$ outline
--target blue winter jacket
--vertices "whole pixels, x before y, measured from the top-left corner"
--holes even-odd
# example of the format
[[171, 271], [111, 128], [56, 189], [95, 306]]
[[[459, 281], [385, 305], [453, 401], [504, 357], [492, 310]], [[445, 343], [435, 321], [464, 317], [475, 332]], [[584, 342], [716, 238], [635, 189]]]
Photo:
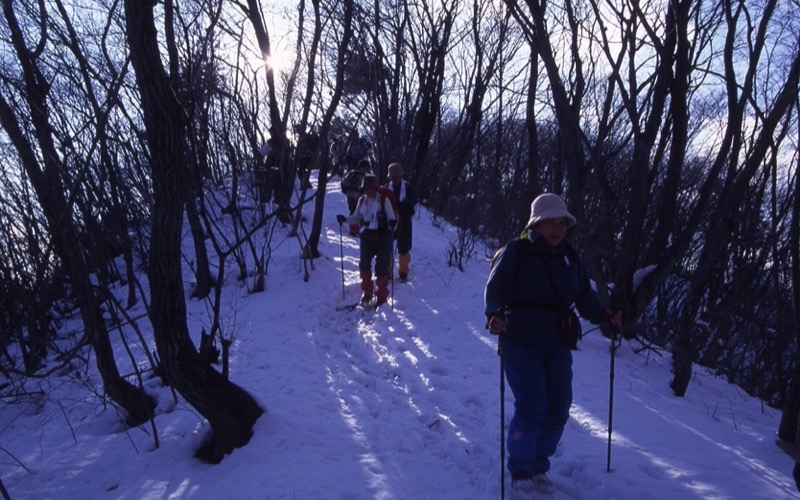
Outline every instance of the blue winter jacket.
[[[543, 238], [531, 231], [527, 242], [517, 238], [506, 244], [490, 273], [484, 292], [486, 317], [504, 313], [508, 322], [506, 335], [521, 343], [550, 349], [558, 346], [560, 325], [563, 308], [557, 299], [559, 295], [566, 308], [575, 306], [582, 317], [593, 323], [598, 323], [604, 306], [591, 286], [588, 275], [571, 246], [565, 240], [556, 248], [551, 248]], [[556, 295], [544, 265], [549, 266], [554, 282], [560, 292]]]

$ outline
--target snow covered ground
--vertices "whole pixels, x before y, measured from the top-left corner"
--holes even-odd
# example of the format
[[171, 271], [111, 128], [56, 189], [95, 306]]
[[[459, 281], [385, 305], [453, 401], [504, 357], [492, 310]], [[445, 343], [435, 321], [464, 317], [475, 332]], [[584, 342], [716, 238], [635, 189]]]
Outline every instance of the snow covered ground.
[[[287, 239], [274, 251], [265, 293], [251, 295], [231, 276], [222, 310], [230, 311], [226, 330], [235, 334], [230, 363], [231, 379], [252, 393], [268, 411], [257, 423], [252, 442], [214, 466], [198, 462], [192, 455], [208, 427], [199, 414], [154, 380], [146, 382], [160, 402], [155, 425], [160, 445], [156, 450], [151, 426], [122, 431], [114, 410], [98, 406], [86, 393], [84, 381], [69, 375], [31, 385], [47, 392], [47, 398], [0, 408], [1, 477], [13, 499], [483, 499], [500, 497], [500, 382], [496, 340], [484, 328], [482, 293], [489, 266], [482, 249], [463, 272], [446, 266], [446, 250], [456, 231], [436, 227], [429, 212], [420, 208], [415, 227], [411, 281], [394, 285], [393, 304], [372, 312], [335, 310], [337, 306], [358, 301], [357, 241], [345, 234], [341, 239], [335, 215], [346, 211], [344, 198], [333, 181], [329, 186], [321, 251], [307, 282], [303, 281], [297, 240]], [[669, 355], [664, 351], [635, 353], [638, 342], [624, 342], [616, 356], [611, 472], [607, 472], [610, 360], [609, 341], [595, 331], [586, 336], [575, 355], [574, 407], [551, 471], [559, 499], [800, 499], [789, 473], [794, 463], [773, 444], [781, 414], [698, 366], [685, 399], [674, 398], [669, 388]], [[204, 302], [189, 301], [191, 330], [197, 337], [207, 315]], [[512, 397], [506, 390], [506, 419], [512, 415]], [[342, 263], [346, 288], [342, 297]]]

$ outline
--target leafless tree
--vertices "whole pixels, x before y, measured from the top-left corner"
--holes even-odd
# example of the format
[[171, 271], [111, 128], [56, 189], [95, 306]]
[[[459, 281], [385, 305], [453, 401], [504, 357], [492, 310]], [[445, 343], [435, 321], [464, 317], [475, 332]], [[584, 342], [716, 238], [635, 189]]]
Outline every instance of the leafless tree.
[[[51, 41], [47, 24], [49, 16], [46, 11], [39, 11], [38, 22], [40, 37], [29, 47], [29, 40], [18, 19], [14, 2], [5, 2], [2, 6], [4, 19], [10, 35], [10, 44], [20, 68], [13, 85], [9, 85], [12, 75], [7, 74], [6, 89], [14, 89], [0, 97], [0, 124], [13, 145], [19, 161], [32, 186], [46, 222], [48, 233], [55, 254], [61, 261], [67, 274], [84, 324], [85, 334], [93, 348], [106, 394], [127, 413], [129, 423], [137, 425], [146, 421], [152, 416], [155, 403], [142, 389], [131, 384], [121, 376], [117, 367], [101, 307], [104, 297], [91, 281], [98, 264], [92, 257], [81, 232], [87, 229], [79, 224], [81, 220], [86, 223], [85, 213], [80, 213], [78, 200], [80, 175], [88, 175], [86, 165], [79, 161], [77, 165], [70, 164], [64, 153], [69, 151], [69, 138], [63, 134], [64, 130], [54, 125], [52, 85], [44, 67], [43, 50]], [[84, 72], [89, 70], [75, 38], [71, 37], [64, 40]], [[103, 142], [104, 124], [100, 122], [95, 130], [100, 137], [98, 142]], [[37, 12], [37, 7], [25, 4], [25, 12]], [[75, 174], [70, 173], [73, 166], [79, 167]], [[21, 124], [29, 124], [31, 129], [27, 130]], [[35, 19], [26, 15], [26, 22]], [[63, 8], [58, 14], [66, 14]]]
[[186, 121], [162, 63], [152, 3], [139, 0], [125, 0], [126, 31], [141, 102], [150, 153], [154, 195], [153, 223], [148, 272], [151, 288], [151, 305], [150, 316], [163, 372], [183, 397], [209, 421], [212, 433], [196, 455], [213, 463], [219, 462], [236, 448], [243, 446], [250, 440], [254, 423], [264, 412], [250, 395], [202, 361], [190, 337], [186, 321], [186, 310], [181, 273], [181, 226], [187, 165], [182, 144], [185, 134]]
[[[214, 462], [245, 442], [262, 408], [200, 360], [187, 332], [180, 274], [182, 258], [196, 274], [195, 294], [212, 302], [212, 325], [220, 325], [222, 281], [231, 258], [252, 292], [262, 291], [278, 217], [307, 259], [317, 257], [331, 165], [326, 150], [332, 135], [356, 129], [372, 138], [379, 176], [390, 161], [402, 161], [426, 204], [437, 215], [494, 243], [515, 236], [527, 219], [530, 200], [543, 190], [563, 194], [581, 222], [571, 234], [604, 297], [624, 308], [627, 334], [667, 345], [673, 353], [673, 391], [685, 394], [693, 362], [704, 363], [772, 403], [786, 408], [787, 429], [798, 418], [797, 299], [791, 305], [781, 298], [798, 289], [798, 81], [800, 74], [795, 0], [681, 0], [445, 1], [441, 2], [301, 0], [287, 12], [293, 31], [288, 35], [268, 32], [270, 5], [256, 0], [191, 2], [126, 0], [125, 17], [111, 11], [90, 33], [60, 1], [42, 4], [20, 0], [2, 4], [11, 49], [0, 56], [0, 121], [12, 147], [2, 151], [0, 175], [14, 186], [3, 197], [0, 274], [8, 278], [0, 291], [3, 346], [22, 345], [25, 371], [35, 371], [49, 348], [56, 312], [42, 299], [21, 308], [14, 297], [64, 295], [52, 278], [67, 276], [86, 316], [100, 366], [103, 349], [99, 310], [111, 300], [106, 286], [90, 288], [84, 276], [127, 282], [129, 307], [138, 301], [135, 267], [140, 261], [151, 277], [150, 313], [164, 374], [211, 423], [215, 436], [200, 454]], [[252, 58], [267, 62], [281, 40], [291, 39], [295, 65], [287, 72], [245, 63]], [[265, 161], [258, 148], [269, 136], [278, 178], [264, 184]], [[184, 214], [195, 242], [192, 255], [181, 255], [178, 242]], [[304, 235], [302, 207], [314, 200], [311, 234]], [[160, 47], [157, 43], [153, 6], [164, 11]], [[103, 357], [101, 372], [113, 383], [113, 358]], [[305, 182], [310, 170], [318, 170], [316, 193]], [[277, 185], [275, 203], [265, 195]], [[463, 214], [487, 213], [486, 221]], [[233, 400], [242, 407], [226, 415]]]
[[[789, 120], [785, 120], [797, 93], [798, 54], [796, 50], [764, 50], [767, 37], [792, 38], [780, 30], [778, 2], [706, 2], [695, 0], [668, 2], [567, 1], [558, 3], [505, 1], [522, 28], [544, 72], [547, 110], [557, 124], [564, 184], [557, 179], [545, 188], [565, 193], [580, 219], [585, 221], [575, 238], [582, 248], [603, 294], [609, 281], [615, 283], [610, 299], [624, 307], [630, 329], [648, 310], [658, 292], [677, 275], [684, 275], [683, 292], [672, 310], [671, 334], [675, 376], [672, 386], [677, 395], [684, 394], [703, 334], [698, 328], [698, 314], [708, 306], [708, 291], [719, 262], [731, 263], [727, 256], [740, 251], [726, 222], [748, 208], [763, 207], [770, 192], [752, 184], [780, 150]], [[783, 71], [779, 77], [773, 74], [781, 57]], [[686, 168], [695, 156], [701, 164], [698, 168]], [[778, 85], [763, 85], [769, 74]], [[639, 279], [641, 269], [649, 269], [643, 279]], [[717, 125], [719, 133], [712, 136], [712, 127]], [[778, 41], [774, 47], [791, 47]], [[745, 35], [747, 45], [737, 43]]]

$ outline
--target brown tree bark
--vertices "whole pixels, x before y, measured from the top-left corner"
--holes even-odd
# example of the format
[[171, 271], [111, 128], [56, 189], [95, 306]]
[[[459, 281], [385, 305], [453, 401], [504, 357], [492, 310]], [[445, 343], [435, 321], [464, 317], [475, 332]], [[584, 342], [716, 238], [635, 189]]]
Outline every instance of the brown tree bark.
[[153, 11], [155, 1], [125, 0], [126, 28], [132, 64], [135, 70], [150, 153], [154, 195], [153, 227], [148, 271], [150, 282], [152, 307], [150, 315], [163, 373], [186, 401], [210, 422], [211, 433], [206, 443], [197, 452], [197, 457], [216, 464], [236, 448], [246, 445], [252, 436], [252, 427], [264, 411], [247, 392], [229, 381], [202, 360], [190, 337], [186, 321], [186, 309], [181, 270], [181, 236], [186, 168], [181, 141], [185, 138], [183, 113], [162, 65]]

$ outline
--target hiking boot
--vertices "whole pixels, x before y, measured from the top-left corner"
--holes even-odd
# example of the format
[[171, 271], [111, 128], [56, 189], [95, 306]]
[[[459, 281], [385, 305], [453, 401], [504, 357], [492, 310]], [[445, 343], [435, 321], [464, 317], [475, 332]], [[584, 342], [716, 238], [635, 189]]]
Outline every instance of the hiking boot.
[[400, 272], [399, 275], [399, 279], [400, 283], [406, 283], [408, 279], [408, 274], [406, 273]]
[[531, 480], [534, 484], [537, 491], [548, 494], [555, 492], [555, 486], [552, 480], [548, 478], [546, 473], [537, 473], [532, 476]]
[[375, 307], [377, 307], [387, 303], [388, 298], [380, 298], [380, 297], [376, 300]]
[[365, 292], [362, 294], [361, 301], [362, 304], [365, 304], [369, 303], [372, 299], [373, 296], [372, 293], [366, 292]]
[[511, 484], [513, 497], [521, 499], [524, 498], [532, 498], [537, 494], [552, 494], [555, 490], [555, 484], [547, 477], [546, 473], [538, 473], [530, 476], [513, 479]]

